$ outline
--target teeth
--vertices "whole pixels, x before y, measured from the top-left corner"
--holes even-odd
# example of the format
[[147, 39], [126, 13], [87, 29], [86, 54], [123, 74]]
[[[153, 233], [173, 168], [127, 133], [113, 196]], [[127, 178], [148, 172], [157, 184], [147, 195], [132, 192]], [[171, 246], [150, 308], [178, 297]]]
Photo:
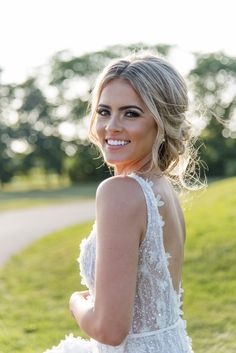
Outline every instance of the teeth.
[[109, 145], [125, 145], [129, 143], [129, 141], [118, 140], [114, 140], [108, 139], [107, 142]]

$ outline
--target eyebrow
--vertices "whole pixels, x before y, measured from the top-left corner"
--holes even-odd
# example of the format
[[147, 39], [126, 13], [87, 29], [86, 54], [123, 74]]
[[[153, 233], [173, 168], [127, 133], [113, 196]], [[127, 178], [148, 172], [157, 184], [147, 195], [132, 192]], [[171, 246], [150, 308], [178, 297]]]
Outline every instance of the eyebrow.
[[[122, 110], [130, 109], [134, 108], [139, 110], [143, 113], [145, 112], [139, 107], [135, 105], [125, 105], [127, 106], [123, 106], [119, 108], [119, 111], [124, 111]], [[108, 105], [103, 104], [99, 104], [98, 107], [102, 107], [105, 108], [110, 109], [112, 108]]]

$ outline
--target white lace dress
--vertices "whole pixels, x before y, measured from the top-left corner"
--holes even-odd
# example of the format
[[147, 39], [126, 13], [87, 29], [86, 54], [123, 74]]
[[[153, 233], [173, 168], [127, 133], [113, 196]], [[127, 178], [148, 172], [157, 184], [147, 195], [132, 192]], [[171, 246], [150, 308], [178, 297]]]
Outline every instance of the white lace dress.
[[[181, 302], [182, 289], [180, 287], [179, 294], [174, 290], [171, 277], [168, 268], [168, 258], [171, 256], [165, 252], [163, 240], [163, 228], [164, 222], [158, 210], [163, 204], [159, 195], [155, 197], [152, 187], [152, 182], [144, 179], [136, 174], [130, 174], [140, 185], [144, 193], [146, 201], [148, 217], [146, 235], [139, 248], [139, 258], [136, 291], [132, 322], [129, 333], [122, 343], [118, 346], [111, 346], [100, 343], [92, 339], [88, 340], [84, 340], [79, 337], [68, 336], [58, 346], [46, 351], [45, 353], [158, 353], [193, 353], [191, 346], [191, 341], [186, 332], [186, 322], [182, 319]], [[92, 298], [94, 299], [96, 239], [96, 222], [89, 237], [82, 241], [80, 255], [79, 259], [82, 281], [89, 289]]]

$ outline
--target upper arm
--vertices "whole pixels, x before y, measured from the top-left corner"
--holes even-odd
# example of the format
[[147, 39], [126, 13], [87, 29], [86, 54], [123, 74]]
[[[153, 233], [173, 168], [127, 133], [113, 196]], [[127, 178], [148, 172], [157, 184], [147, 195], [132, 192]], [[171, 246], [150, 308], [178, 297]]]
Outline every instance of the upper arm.
[[94, 308], [103, 324], [107, 325], [112, 330], [117, 330], [124, 336], [127, 332], [131, 322], [135, 293], [138, 262], [138, 255], [139, 245], [143, 230], [143, 214], [145, 204], [144, 197], [137, 182], [131, 178], [127, 177], [114, 177], [107, 180], [100, 185], [97, 192], [96, 201], [97, 241], [96, 260], [95, 283], [95, 303]]

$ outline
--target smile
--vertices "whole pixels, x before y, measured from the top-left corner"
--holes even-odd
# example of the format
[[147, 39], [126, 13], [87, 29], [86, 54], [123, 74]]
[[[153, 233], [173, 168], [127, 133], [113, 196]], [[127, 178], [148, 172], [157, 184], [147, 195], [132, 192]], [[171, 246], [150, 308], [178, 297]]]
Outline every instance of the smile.
[[118, 140], [107, 139], [105, 140], [108, 145], [113, 146], [123, 146], [128, 144], [132, 141]]

